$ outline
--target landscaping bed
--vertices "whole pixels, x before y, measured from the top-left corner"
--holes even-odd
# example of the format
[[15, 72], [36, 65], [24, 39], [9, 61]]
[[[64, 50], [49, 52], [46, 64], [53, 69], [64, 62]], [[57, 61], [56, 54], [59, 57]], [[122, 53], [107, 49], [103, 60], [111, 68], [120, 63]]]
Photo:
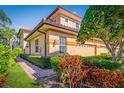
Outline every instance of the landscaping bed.
[[71, 55], [58, 56], [50, 57], [48, 61], [48, 59], [46, 60], [45, 58], [47, 57], [41, 57], [25, 55], [27, 56], [22, 55], [25, 56], [21, 58], [23, 58], [32, 61], [36, 61], [32, 63], [34, 63], [41, 67], [41, 68], [45, 67], [46, 69], [48, 64], [46, 66], [46, 68], [43, 63], [48, 63], [49, 63], [51, 68], [55, 71], [61, 83], [65, 84], [65, 86], [70, 87], [97, 87], [102, 88], [119, 87], [124, 87], [124, 78], [123, 71], [124, 71], [122, 63], [118, 62], [115, 62], [111, 60], [111, 56], [105, 55], [94, 56], [88, 57], [82, 57], [75, 55], [71, 56]]
[[[56, 56], [51, 58], [51, 63], [52, 67], [57, 74], [59, 79], [65, 84], [69, 87], [86, 87], [84, 86], [91, 87], [106, 88], [123, 87], [124, 87], [124, 81], [123, 68], [121, 64], [122, 63], [113, 62], [109, 62], [110, 60], [103, 58], [99, 58], [98, 63], [95, 63], [94, 60], [90, 59], [89, 56], [87, 61], [85, 58], [87, 58], [87, 57], [83, 58], [83, 59], [79, 56], [70, 56], [69, 55], [62, 57]], [[104, 61], [101, 60], [105, 59], [104, 60]], [[97, 57], [96, 60], [98, 59]]]
[[50, 58], [48, 57], [35, 56], [26, 54], [21, 54], [20, 57], [26, 60], [27, 60], [33, 64], [43, 69], [46, 69], [47, 67], [47, 69], [51, 68]]

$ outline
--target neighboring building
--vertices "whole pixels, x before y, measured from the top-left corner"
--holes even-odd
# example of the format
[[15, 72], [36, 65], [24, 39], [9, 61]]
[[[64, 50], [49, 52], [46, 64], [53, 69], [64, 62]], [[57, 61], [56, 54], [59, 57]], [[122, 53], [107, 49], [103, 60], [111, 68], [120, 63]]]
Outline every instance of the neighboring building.
[[[22, 44], [21, 45], [25, 51], [25, 53], [33, 55], [50, 56], [56, 55], [60, 55], [62, 53], [67, 53], [71, 55], [72, 55], [91, 56], [101, 54], [99, 53], [104, 53], [108, 52], [105, 46], [101, 40], [95, 38], [90, 40], [91, 41], [87, 41], [83, 46], [78, 43], [77, 41], [77, 37], [82, 19], [75, 13], [77, 12], [71, 12], [62, 8], [63, 7], [57, 7], [47, 18], [42, 20], [32, 31], [31, 33], [26, 36], [24, 33], [20, 40]], [[29, 44], [28, 47], [24, 47], [26, 46], [25, 42], [26, 40]], [[25, 41], [23, 41], [24, 39], [25, 37]], [[25, 32], [24, 30], [23, 32]]]
[[18, 33], [19, 42], [19, 46], [22, 48], [23, 52], [23, 53], [28, 54], [29, 54], [29, 43], [23, 39], [25, 38], [25, 37], [30, 34], [32, 30], [30, 29], [25, 28], [21, 28]]

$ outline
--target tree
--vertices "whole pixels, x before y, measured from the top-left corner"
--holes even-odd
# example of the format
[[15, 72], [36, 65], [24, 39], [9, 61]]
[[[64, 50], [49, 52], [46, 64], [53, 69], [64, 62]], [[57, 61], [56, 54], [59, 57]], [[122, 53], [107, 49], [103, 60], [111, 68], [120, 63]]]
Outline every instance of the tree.
[[12, 24], [11, 20], [6, 14], [3, 10], [0, 9], [0, 25], [3, 24]]
[[90, 6], [88, 10], [87, 10], [83, 20], [81, 24], [81, 28], [78, 34], [78, 42], [79, 40], [82, 44], [86, 41], [92, 38], [98, 38], [102, 40], [106, 46], [107, 50], [108, 49], [112, 56], [112, 60], [115, 61], [119, 61], [122, 56], [123, 51], [124, 53], [124, 6]]
[[5, 26], [8, 25], [12, 24], [11, 20], [10, 19], [3, 10], [0, 9], [0, 42], [2, 42], [4, 35]]
[[13, 48], [13, 44], [16, 38], [16, 34], [15, 30], [9, 27], [5, 27], [4, 36], [4, 38], [8, 39], [7, 40], [7, 44], [12, 51]]
[[16, 34], [15, 30], [9, 27], [10, 24], [12, 24], [11, 20], [6, 14], [3, 10], [0, 10], [0, 42], [1, 42], [8, 45], [11, 50], [12, 50], [13, 46], [14, 43], [16, 38]]

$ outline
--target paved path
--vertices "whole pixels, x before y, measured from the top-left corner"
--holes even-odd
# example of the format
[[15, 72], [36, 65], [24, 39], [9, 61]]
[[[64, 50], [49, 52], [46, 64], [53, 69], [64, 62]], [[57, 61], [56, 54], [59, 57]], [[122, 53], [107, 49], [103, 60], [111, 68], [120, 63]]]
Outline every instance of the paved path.
[[36, 66], [25, 60], [21, 58], [17, 58], [17, 63], [18, 61], [21, 67], [22, 67], [29, 77], [33, 79], [38, 81], [38, 83], [45, 86], [46, 87], [64, 87], [61, 83], [57, 82], [57, 78], [55, 72], [51, 69], [42, 69]]

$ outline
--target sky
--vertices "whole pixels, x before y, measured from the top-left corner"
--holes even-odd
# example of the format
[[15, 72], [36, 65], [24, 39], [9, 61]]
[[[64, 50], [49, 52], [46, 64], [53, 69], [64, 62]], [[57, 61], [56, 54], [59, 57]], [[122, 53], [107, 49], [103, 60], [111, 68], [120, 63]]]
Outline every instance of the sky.
[[[12, 21], [12, 23], [11, 27], [15, 29], [18, 32], [19, 29], [22, 28], [26, 28], [33, 29], [42, 19], [43, 18], [47, 17], [57, 6], [58, 5], [0, 5], [0, 9], [4, 10], [4, 11], [7, 15]], [[85, 5], [62, 5], [60, 6], [72, 12], [74, 11], [78, 13], [77, 14], [81, 17], [83, 17], [85, 13], [89, 6]]]

